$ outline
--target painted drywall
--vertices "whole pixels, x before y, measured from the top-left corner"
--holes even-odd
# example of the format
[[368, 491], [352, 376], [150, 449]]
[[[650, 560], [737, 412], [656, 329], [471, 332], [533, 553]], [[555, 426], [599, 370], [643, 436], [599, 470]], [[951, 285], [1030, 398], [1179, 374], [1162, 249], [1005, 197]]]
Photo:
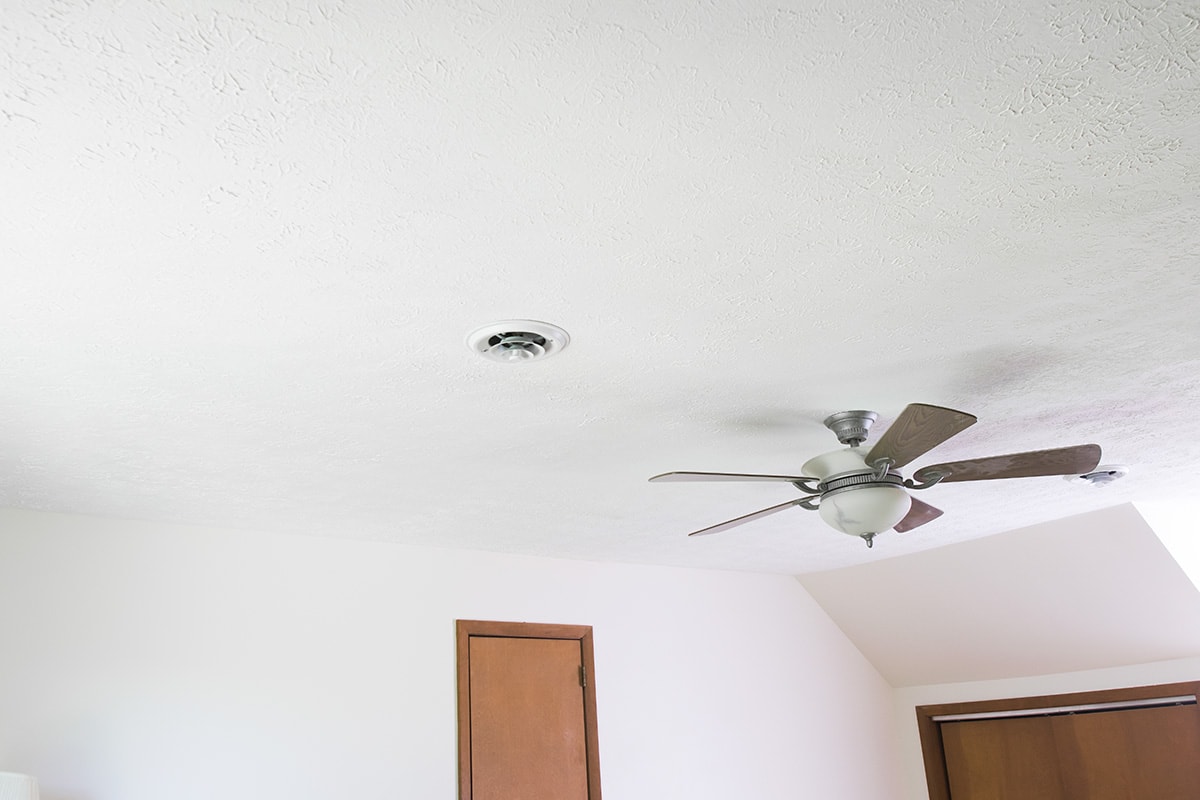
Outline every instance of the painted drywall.
[[1134, 503], [1135, 508], [1151, 527], [1156, 535], [1193, 584], [1200, 590], [1200, 545], [1195, 536], [1195, 520], [1200, 518], [1200, 501], [1189, 497], [1173, 499], [1169, 501], [1146, 501]]
[[922, 760], [920, 741], [916, 723], [915, 708], [921, 705], [974, 701], [1011, 697], [1028, 697], [1200, 680], [1200, 658], [1189, 658], [1112, 668], [1011, 679], [908, 687], [895, 690], [899, 742], [904, 766], [904, 797], [908, 800], [929, 800]]
[[625, 800], [828, 797], [869, 800], [898, 797], [899, 767], [891, 689], [795, 580], [786, 576], [607, 564], [410, 547], [397, 544], [159, 526], [27, 512], [0, 511], [0, 721], [0, 767], [38, 775], [45, 800], [161, 800], [455, 797], [454, 619], [471, 618], [592, 624], [595, 634], [602, 776], [607, 797]]
[[799, 578], [802, 584], [894, 687], [990, 680], [1101, 669], [1123, 665], [1200, 657], [1200, 592], [1137, 509], [1129, 503], [923, 552]]

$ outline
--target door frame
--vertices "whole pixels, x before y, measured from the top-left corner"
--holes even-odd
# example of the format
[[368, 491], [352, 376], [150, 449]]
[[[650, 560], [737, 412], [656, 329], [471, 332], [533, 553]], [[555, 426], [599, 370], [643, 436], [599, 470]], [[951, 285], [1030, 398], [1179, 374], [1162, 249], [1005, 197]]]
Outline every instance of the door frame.
[[[981, 714], [1025, 710], [1032, 710], [1101, 703], [1114, 703], [1189, 695], [1200, 697], [1200, 681], [1156, 685], [1021, 698], [1013, 698], [919, 706], [915, 708], [927, 782], [929, 800], [951, 800], [949, 781], [939, 722], [934, 717], [961, 714]], [[1194, 705], [1197, 715], [1200, 720], [1200, 705]]]
[[579, 625], [473, 620], [456, 620], [456, 648], [459, 773], [459, 800], [472, 800], [469, 643], [472, 637], [492, 637], [573, 640], [579, 642], [584, 673], [583, 678], [585, 745], [589, 800], [601, 800], [598, 745], [594, 656], [592, 626]]

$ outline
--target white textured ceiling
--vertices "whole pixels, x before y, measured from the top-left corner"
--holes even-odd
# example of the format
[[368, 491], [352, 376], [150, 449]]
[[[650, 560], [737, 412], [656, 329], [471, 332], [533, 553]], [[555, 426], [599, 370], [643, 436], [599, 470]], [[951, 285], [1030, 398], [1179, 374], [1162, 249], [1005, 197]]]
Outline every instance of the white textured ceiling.
[[[5, 3], [0, 40], [0, 505], [563, 556], [800, 573], [884, 558], [1128, 501], [1195, 496], [1200, 416], [1200, 14], [1194, 2], [828, 2], [791, 4], [660, 2], [25, 2]], [[684, 532], [794, 497], [787, 484], [647, 485], [647, 476], [674, 469], [793, 473], [809, 457], [837, 446], [819, 420], [834, 410], [875, 408], [884, 424], [913, 400], [973, 411], [982, 421], [922, 461], [936, 461], [1096, 441], [1133, 476], [1101, 492], [1053, 478], [936, 487], [922, 496], [948, 513], [914, 534], [882, 537], [871, 552], [798, 509], [716, 537], [688, 540]], [[469, 354], [462, 340], [475, 326], [510, 317], [545, 319], [571, 332], [572, 346], [545, 363], [502, 366]]]

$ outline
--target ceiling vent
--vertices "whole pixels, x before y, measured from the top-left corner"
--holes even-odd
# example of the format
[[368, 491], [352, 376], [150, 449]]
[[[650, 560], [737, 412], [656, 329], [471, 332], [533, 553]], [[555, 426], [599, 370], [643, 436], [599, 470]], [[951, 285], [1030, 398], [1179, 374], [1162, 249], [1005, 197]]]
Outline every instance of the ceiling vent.
[[1079, 475], [1064, 476], [1067, 481], [1075, 483], [1083, 483], [1098, 487], [1106, 486], [1118, 480], [1128, 474], [1129, 470], [1127, 466], [1121, 465], [1099, 465], [1093, 471]]
[[565, 348], [571, 339], [562, 328], [547, 323], [531, 320], [506, 320], [487, 325], [472, 332], [467, 338], [467, 345], [474, 351], [492, 360], [507, 363], [523, 363], [547, 358]]

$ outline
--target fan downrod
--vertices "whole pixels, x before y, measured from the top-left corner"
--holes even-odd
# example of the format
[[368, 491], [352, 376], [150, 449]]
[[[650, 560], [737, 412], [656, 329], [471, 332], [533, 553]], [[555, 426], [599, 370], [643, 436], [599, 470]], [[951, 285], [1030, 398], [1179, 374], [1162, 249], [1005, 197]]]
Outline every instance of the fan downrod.
[[852, 410], [835, 413], [824, 419], [823, 424], [835, 434], [841, 444], [856, 447], [863, 443], [867, 438], [871, 426], [879, 418], [876, 412], [864, 410]]

